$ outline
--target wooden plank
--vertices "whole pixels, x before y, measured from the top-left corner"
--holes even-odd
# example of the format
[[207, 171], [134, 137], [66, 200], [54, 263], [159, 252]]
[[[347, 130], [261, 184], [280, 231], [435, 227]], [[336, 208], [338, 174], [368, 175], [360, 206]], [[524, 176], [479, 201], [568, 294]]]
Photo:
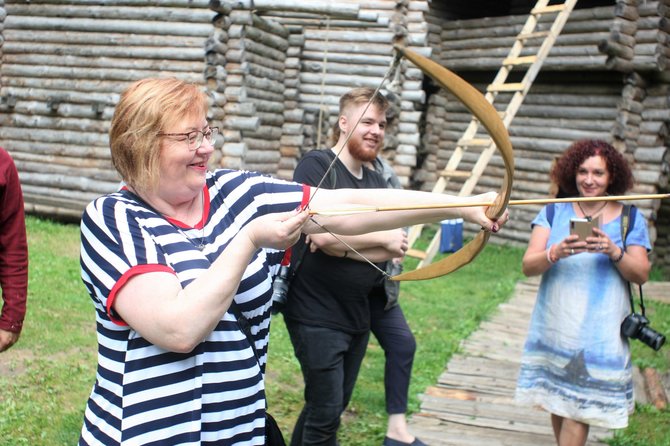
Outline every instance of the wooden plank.
[[556, 443], [551, 435], [503, 432], [497, 429], [475, 426], [465, 426], [455, 422], [423, 417], [419, 422], [414, 431], [416, 435], [429, 444], [436, 446], [552, 446]]

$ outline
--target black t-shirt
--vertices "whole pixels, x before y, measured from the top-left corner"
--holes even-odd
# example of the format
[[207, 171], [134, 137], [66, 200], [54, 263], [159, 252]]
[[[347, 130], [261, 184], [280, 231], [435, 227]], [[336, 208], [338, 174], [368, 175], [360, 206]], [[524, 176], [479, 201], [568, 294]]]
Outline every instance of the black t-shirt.
[[[318, 250], [314, 254], [304, 248], [304, 236], [293, 249], [294, 256], [304, 251], [302, 259], [289, 288], [287, 303], [284, 312], [284, 318], [305, 324], [330, 328], [354, 334], [365, 333], [370, 327], [370, 318], [368, 296], [372, 288], [382, 280], [383, 275], [368, 263], [345, 258], [329, 256]], [[338, 159], [333, 167], [333, 171], [327, 175], [321, 186], [323, 188], [386, 188], [386, 183], [382, 176], [371, 170], [364, 167], [362, 179], [358, 179], [351, 174], [343, 163]], [[335, 155], [329, 150], [319, 150], [306, 153], [299, 162], [295, 170], [293, 180], [302, 183], [317, 186]]]

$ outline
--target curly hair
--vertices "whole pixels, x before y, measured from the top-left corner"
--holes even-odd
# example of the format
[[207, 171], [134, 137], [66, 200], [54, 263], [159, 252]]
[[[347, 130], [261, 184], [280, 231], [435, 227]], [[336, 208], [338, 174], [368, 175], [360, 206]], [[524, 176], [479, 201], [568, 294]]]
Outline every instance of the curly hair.
[[584, 139], [573, 142], [553, 166], [551, 173], [551, 179], [558, 187], [558, 196], [570, 197], [579, 195], [576, 183], [576, 174], [581, 164], [587, 159], [593, 156], [600, 156], [605, 160], [606, 166], [610, 179], [610, 183], [607, 188], [607, 195], [621, 195], [632, 188], [634, 183], [632, 171], [628, 163], [621, 153], [606, 141], [591, 139]]

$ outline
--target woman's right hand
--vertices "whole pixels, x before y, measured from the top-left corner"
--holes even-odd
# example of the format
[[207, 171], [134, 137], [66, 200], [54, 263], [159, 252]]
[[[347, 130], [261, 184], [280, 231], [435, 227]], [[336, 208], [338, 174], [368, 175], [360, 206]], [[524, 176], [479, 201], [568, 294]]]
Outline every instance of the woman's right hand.
[[309, 212], [306, 210], [296, 210], [291, 212], [268, 214], [254, 219], [241, 230], [246, 234], [254, 245], [258, 248], [270, 248], [284, 250], [296, 243], [300, 236], [304, 225], [309, 219]]
[[568, 236], [561, 241], [550, 246], [551, 253], [551, 257], [554, 261], [587, 251], [587, 243], [583, 240], [579, 240], [579, 235], [573, 234]]
[[[477, 207], [475, 206], [461, 208], [462, 217], [467, 221], [479, 225], [484, 231], [497, 233], [503, 225], [509, 220], [509, 212], [506, 208], [497, 220], [492, 220], [487, 216], [488, 206]], [[498, 196], [497, 192], [489, 192], [477, 195], [468, 198], [468, 200], [477, 202], [480, 201], [483, 203], [494, 203]]]

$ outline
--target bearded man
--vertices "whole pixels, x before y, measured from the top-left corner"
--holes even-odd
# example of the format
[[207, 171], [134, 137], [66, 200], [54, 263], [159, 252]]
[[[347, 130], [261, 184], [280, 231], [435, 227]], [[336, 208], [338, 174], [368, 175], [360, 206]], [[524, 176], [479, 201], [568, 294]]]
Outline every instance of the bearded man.
[[[340, 417], [350, 400], [370, 334], [370, 307], [368, 297], [373, 289], [384, 280], [383, 272], [386, 262], [403, 256], [408, 247], [406, 233], [401, 228], [358, 236], [335, 237], [330, 234], [320, 234], [301, 239], [294, 248], [292, 261], [294, 272], [283, 314], [296, 357], [300, 363], [305, 385], [304, 395], [305, 403], [293, 431], [291, 445], [336, 445]], [[386, 188], [387, 184], [383, 176], [368, 167], [377, 157], [383, 145], [389, 104], [386, 98], [369, 88], [357, 88], [340, 97], [340, 111], [334, 134], [338, 141], [331, 149], [309, 151], [300, 161], [294, 173], [294, 181], [316, 186], [324, 179], [321, 188]], [[328, 167], [337, 155], [337, 159], [329, 172]], [[363, 257], [375, 263], [377, 268], [366, 261]]]

